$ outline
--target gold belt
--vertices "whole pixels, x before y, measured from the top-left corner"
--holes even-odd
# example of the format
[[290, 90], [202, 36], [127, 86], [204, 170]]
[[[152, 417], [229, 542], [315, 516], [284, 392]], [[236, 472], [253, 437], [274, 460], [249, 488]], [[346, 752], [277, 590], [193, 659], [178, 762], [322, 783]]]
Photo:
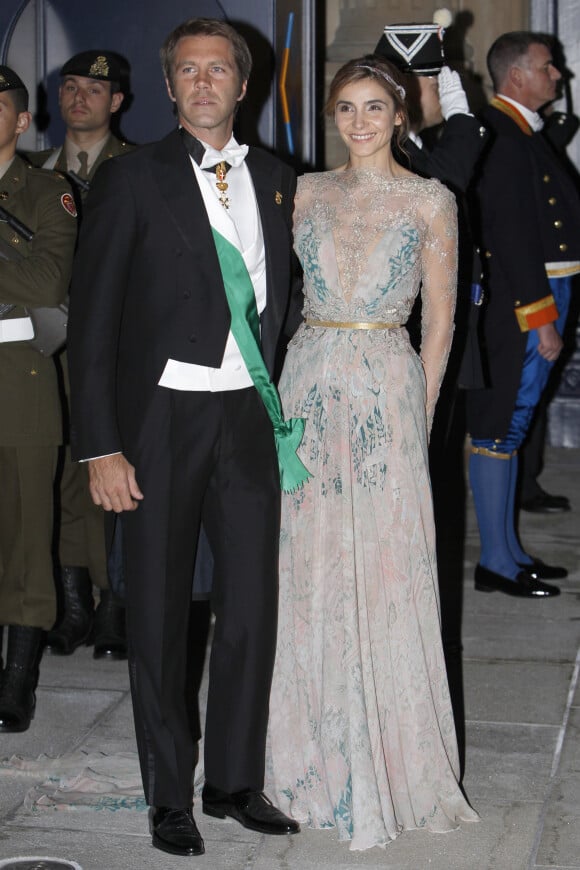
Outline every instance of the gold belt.
[[321, 320], [314, 320], [307, 318], [305, 321], [306, 325], [316, 327], [325, 327], [341, 329], [358, 329], [362, 330], [379, 329], [390, 329], [401, 328], [402, 324], [398, 323], [382, 322], [340, 322]]

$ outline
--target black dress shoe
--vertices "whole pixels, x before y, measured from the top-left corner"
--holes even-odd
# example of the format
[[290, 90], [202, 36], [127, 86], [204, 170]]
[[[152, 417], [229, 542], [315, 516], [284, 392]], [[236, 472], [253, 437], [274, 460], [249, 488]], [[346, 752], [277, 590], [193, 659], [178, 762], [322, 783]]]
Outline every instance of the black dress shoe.
[[557, 513], [566, 512], [571, 510], [571, 506], [568, 498], [560, 495], [551, 495], [543, 491], [528, 499], [522, 501], [520, 506], [522, 510], [535, 513]]
[[298, 822], [285, 815], [260, 791], [243, 790], [229, 795], [207, 784], [203, 787], [202, 796], [203, 812], [207, 815], [222, 819], [228, 816], [236, 820], [244, 827], [261, 833], [277, 835], [298, 833], [300, 829]]
[[127, 659], [126, 622], [125, 607], [114, 595], [111, 590], [101, 590], [99, 603], [95, 611], [94, 622], [94, 644], [93, 659], [121, 660]]
[[548, 565], [538, 558], [531, 557], [532, 563], [519, 563], [522, 568], [537, 579], [565, 579], [568, 575], [568, 570], [560, 566], [552, 566]]
[[191, 808], [179, 808], [157, 807], [152, 813], [151, 821], [152, 833], [152, 845], [157, 848], [168, 853], [180, 856], [191, 856], [204, 854], [205, 850], [204, 843], [194, 820]]
[[478, 564], [475, 570], [475, 590], [486, 592], [500, 591], [506, 594], [519, 597], [544, 598], [560, 595], [560, 588], [542, 582], [525, 570], [520, 571], [515, 580], [500, 575]]

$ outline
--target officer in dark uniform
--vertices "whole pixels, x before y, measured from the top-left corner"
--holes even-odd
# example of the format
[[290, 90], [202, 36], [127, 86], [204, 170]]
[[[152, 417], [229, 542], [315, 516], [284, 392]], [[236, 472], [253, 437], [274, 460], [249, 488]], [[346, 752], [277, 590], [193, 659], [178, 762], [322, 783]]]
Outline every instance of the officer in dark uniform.
[[[445, 23], [428, 23], [387, 25], [375, 49], [375, 54], [391, 62], [404, 74], [411, 128], [409, 137], [405, 142], [405, 154], [400, 155], [404, 166], [410, 162], [410, 170], [426, 177], [437, 178], [457, 192], [464, 193], [471, 181], [474, 168], [487, 139], [486, 129], [470, 111], [459, 74], [445, 65], [443, 42]], [[440, 127], [436, 140], [426, 146], [420, 135], [435, 127]]]
[[468, 424], [472, 439], [470, 478], [481, 539], [481, 556], [475, 572], [475, 587], [482, 591], [500, 590], [506, 594], [542, 598], [558, 594], [560, 589], [542, 581], [567, 576], [565, 568], [549, 566], [527, 554], [516, 535], [514, 510], [519, 448], [525, 438], [552, 367], [562, 348], [561, 334], [569, 302], [571, 276], [580, 272], [580, 199], [573, 183], [541, 132], [542, 122], [537, 110], [554, 99], [560, 74], [553, 64], [549, 37], [529, 32], [511, 32], [498, 37], [488, 53], [488, 65], [496, 94], [483, 115], [494, 136], [477, 188], [482, 240], [488, 254], [488, 298], [482, 322], [490, 376], [490, 388], [470, 391], [468, 398]]
[[[459, 222], [459, 256], [458, 287], [454, 340], [434, 419], [429, 448], [430, 469], [437, 534], [442, 633], [462, 765], [465, 745], [463, 691], [461, 656], [461, 591], [463, 586], [466, 488], [464, 464], [464, 447], [466, 435], [464, 388], [484, 385], [477, 329], [481, 302], [481, 263], [473, 242], [464, 197], [488, 137], [486, 127], [471, 113], [459, 74], [446, 65], [444, 46], [445, 27], [452, 22], [450, 18], [429, 23], [387, 25], [375, 50], [376, 54], [390, 61], [404, 74], [411, 129], [398, 160], [420, 176], [439, 179], [457, 195]], [[412, 317], [417, 348], [420, 343], [419, 306], [415, 307]]]
[[[60, 493], [59, 555], [61, 588], [59, 621], [48, 635], [47, 646], [51, 652], [66, 655], [94, 637], [94, 658], [126, 658], [125, 620], [124, 607], [111, 588], [107, 567], [103, 510], [93, 504], [89, 494], [86, 467], [71, 462], [68, 444], [65, 448]], [[129, 152], [134, 147], [112, 134], [110, 127], [112, 120], [121, 107], [124, 97], [121, 87], [125, 71], [122, 56], [106, 50], [90, 50], [76, 55], [66, 62], [60, 72], [59, 105], [67, 130], [63, 146], [28, 155], [34, 164], [62, 172], [73, 182], [81, 219], [82, 205], [98, 167], [107, 159]], [[66, 396], [68, 392], [67, 357], [64, 352], [60, 357]], [[100, 600], [95, 612], [93, 598], [93, 583], [99, 588]]]
[[53, 484], [59, 446], [62, 442], [62, 422], [56, 370], [52, 357], [43, 355], [29, 344], [34, 335], [29, 309], [56, 306], [64, 301], [68, 288], [77, 229], [75, 203], [68, 183], [58, 174], [31, 167], [15, 154], [18, 137], [29, 127], [28, 93], [21, 79], [8, 67], [0, 66], [0, 293], [0, 599], [0, 623], [8, 628], [6, 663], [0, 677], [0, 732], [27, 730], [33, 714], [43, 631], [51, 628], [57, 611], [51, 549], [53, 530]]
[[[557, 514], [571, 510], [570, 500], [566, 495], [548, 493], [543, 489], [538, 480], [544, 468], [544, 449], [548, 426], [548, 407], [562, 375], [562, 358], [552, 373], [536, 410], [530, 429], [519, 453], [519, 505], [522, 510], [534, 513]], [[542, 112], [544, 122], [543, 133], [575, 183], [576, 187], [580, 193], [580, 176], [577, 169], [569, 159], [565, 150], [577, 132], [580, 120], [571, 110], [571, 99], [567, 82], [563, 85], [566, 91], [567, 111], [552, 111], [552, 105], [547, 106]], [[564, 77], [569, 76], [564, 66], [557, 64]]]
[[[411, 128], [409, 136], [398, 159], [412, 171], [424, 177], [438, 179], [448, 186], [458, 197], [460, 227], [458, 308], [456, 316], [456, 334], [431, 437], [431, 444], [445, 441], [457, 383], [465, 387], [483, 386], [483, 376], [477, 338], [477, 317], [481, 294], [481, 264], [473, 243], [462, 199], [472, 180], [474, 169], [488, 139], [487, 129], [470, 111], [459, 74], [445, 65], [443, 38], [448, 18], [431, 23], [387, 25], [374, 53], [391, 62], [404, 74]], [[437, 136], [427, 145], [423, 140], [426, 134], [437, 129]], [[474, 306], [470, 312], [472, 286], [475, 293]]]

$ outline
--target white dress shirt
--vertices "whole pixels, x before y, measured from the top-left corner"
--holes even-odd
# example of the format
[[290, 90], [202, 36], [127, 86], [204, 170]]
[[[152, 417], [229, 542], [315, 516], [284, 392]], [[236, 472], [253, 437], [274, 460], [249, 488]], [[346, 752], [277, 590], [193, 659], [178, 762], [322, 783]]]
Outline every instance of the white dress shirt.
[[[266, 275], [264, 242], [255, 193], [250, 174], [245, 163], [229, 169], [226, 177], [229, 206], [227, 211], [219, 201], [220, 192], [217, 188], [215, 172], [201, 169], [191, 157], [192, 168], [196, 176], [211, 224], [219, 231], [221, 225], [228, 238], [234, 240], [243, 257], [254, 287], [258, 314], [262, 313], [266, 304]], [[215, 392], [241, 389], [253, 386], [252, 380], [233, 335], [230, 330], [221, 366], [216, 368], [169, 359], [159, 382], [160, 386], [178, 390]], [[232, 136], [226, 147], [237, 144]]]

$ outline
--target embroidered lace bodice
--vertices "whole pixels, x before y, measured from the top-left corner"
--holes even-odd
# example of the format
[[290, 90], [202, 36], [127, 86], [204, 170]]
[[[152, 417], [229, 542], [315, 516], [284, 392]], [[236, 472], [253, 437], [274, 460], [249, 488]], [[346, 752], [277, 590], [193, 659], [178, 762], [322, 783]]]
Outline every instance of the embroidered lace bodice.
[[[377, 170], [349, 170], [311, 174], [299, 178], [294, 219], [296, 251], [304, 267], [305, 293], [305, 317], [315, 320], [374, 321], [406, 324], [420, 288], [422, 299], [422, 330], [421, 353], [427, 384], [427, 415], [430, 424], [452, 341], [457, 269], [457, 231], [455, 198], [440, 182], [413, 176], [387, 178]], [[383, 341], [374, 333], [368, 333], [368, 340]]]

